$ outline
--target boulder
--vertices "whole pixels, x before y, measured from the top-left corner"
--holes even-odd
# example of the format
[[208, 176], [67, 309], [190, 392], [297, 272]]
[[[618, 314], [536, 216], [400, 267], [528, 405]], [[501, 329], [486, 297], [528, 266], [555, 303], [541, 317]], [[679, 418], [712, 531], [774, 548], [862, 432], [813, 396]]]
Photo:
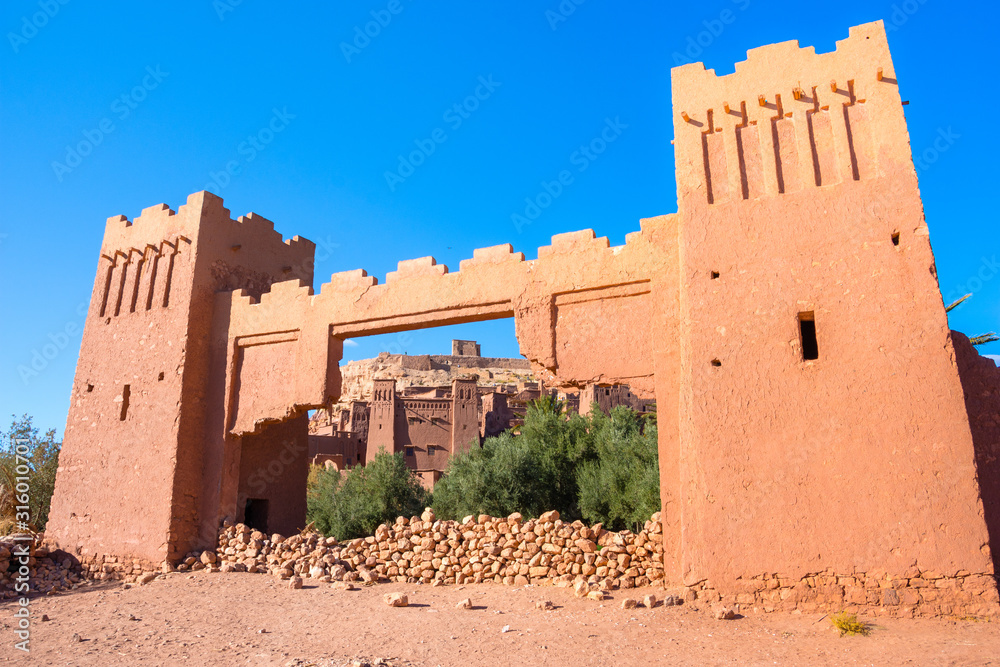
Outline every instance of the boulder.
[[408, 599], [406, 595], [402, 593], [391, 593], [383, 595], [383, 599], [386, 604], [391, 607], [404, 607], [408, 606]]

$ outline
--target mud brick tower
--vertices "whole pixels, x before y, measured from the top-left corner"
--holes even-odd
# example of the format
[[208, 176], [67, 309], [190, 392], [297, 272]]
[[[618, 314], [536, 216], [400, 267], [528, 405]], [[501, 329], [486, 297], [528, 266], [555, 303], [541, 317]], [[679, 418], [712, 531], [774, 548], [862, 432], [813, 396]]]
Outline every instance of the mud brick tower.
[[163, 204], [145, 209], [132, 223], [121, 215], [108, 219], [80, 353], [58, 474], [59, 491], [53, 500], [48, 535], [64, 544], [81, 545], [88, 552], [135, 556], [155, 563], [182, 555], [197, 542], [200, 489], [204, 464], [207, 395], [213, 371], [210, 360], [216, 292], [243, 288], [258, 297], [276, 281], [294, 279], [312, 282], [313, 243], [297, 237], [285, 243], [267, 219], [253, 214], [234, 222], [218, 197], [204, 192], [193, 195], [176, 213]]

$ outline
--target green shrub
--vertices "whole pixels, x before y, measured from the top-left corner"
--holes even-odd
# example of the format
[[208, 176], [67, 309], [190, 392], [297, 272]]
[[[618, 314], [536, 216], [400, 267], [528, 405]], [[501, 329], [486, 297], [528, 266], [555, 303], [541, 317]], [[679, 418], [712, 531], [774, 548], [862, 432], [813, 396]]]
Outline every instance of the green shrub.
[[430, 494], [424, 489], [415, 473], [407, 467], [402, 454], [389, 455], [383, 451], [364, 466], [357, 466], [343, 473], [333, 469], [313, 469], [310, 474], [307, 496], [307, 521], [314, 523], [316, 529], [324, 534], [342, 540], [372, 535], [379, 524], [394, 521], [397, 517], [419, 515], [430, 500]]
[[554, 508], [570, 520], [577, 517], [575, 468], [578, 462], [593, 455], [587, 420], [576, 415], [564, 418], [561, 404], [546, 397], [529, 404], [525, 422], [520, 428], [520, 436], [509, 432], [486, 440], [483, 445], [451, 458], [444, 476], [435, 486], [434, 511], [440, 519], [459, 519], [466, 515], [484, 513], [496, 516], [505, 516], [516, 511], [529, 517]]
[[627, 408], [617, 408], [607, 417], [595, 408], [587, 418], [575, 414], [565, 417], [558, 402], [544, 398], [529, 405], [525, 421], [518, 436], [508, 432], [485, 441], [483, 446], [451, 458], [444, 477], [435, 485], [434, 508], [439, 518], [459, 519], [466, 515], [484, 513], [499, 517], [517, 511], [531, 518], [554, 508], [568, 521], [583, 518], [615, 528], [642, 523], [659, 508], [659, 493], [655, 425], [643, 433], [641, 418]]
[[655, 424], [646, 424], [643, 431], [642, 418], [627, 408], [619, 407], [612, 410], [607, 418], [598, 411], [593, 418], [594, 445], [597, 453], [596, 459], [582, 462], [577, 473], [577, 482], [579, 490], [579, 506], [583, 518], [591, 524], [601, 522], [610, 530], [632, 529], [637, 532], [652, 514], [660, 510], [657, 432]]
[[831, 621], [835, 628], [839, 630], [840, 636], [851, 635], [867, 635], [871, 632], [868, 625], [858, 620], [856, 614], [850, 613], [844, 611], [831, 616]]
[[[18, 517], [16, 508], [21, 504], [16, 493], [16, 477], [23, 476], [17, 467], [27, 465], [28, 489], [28, 528], [42, 532], [47, 522], [55, 481], [61, 443], [55, 441], [55, 430], [51, 429], [41, 438], [29, 415], [24, 415], [20, 418], [14, 417], [9, 431], [0, 433], [0, 535], [17, 532]], [[18, 457], [15, 448], [15, 439], [26, 439], [27, 454]]]

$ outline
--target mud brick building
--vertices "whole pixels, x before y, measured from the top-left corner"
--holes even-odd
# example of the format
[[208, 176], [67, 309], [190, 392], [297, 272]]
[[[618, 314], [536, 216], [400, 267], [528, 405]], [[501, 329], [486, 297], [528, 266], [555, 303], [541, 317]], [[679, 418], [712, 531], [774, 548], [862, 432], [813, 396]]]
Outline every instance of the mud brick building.
[[[589, 230], [559, 234], [530, 261], [508, 244], [477, 250], [453, 273], [430, 257], [402, 261], [382, 284], [363, 270], [344, 270], [313, 290], [313, 244], [297, 237], [285, 242], [260, 215], [232, 219], [219, 197], [201, 191], [175, 212], [161, 203], [131, 221], [119, 216], [108, 219], [85, 328], [46, 539], [86, 559], [104, 555], [156, 564], [214, 544], [221, 520], [257, 516], [278, 532], [293, 531], [304, 523], [308, 444], [307, 411], [335, 403], [340, 393], [339, 363], [345, 338], [512, 316], [521, 351], [549, 388], [621, 383], [657, 405], [665, 585], [710, 589], [749, 605], [778, 596], [783, 608], [838, 609], [847, 601], [895, 614], [998, 614], [995, 562], [1000, 549], [1000, 447], [997, 437], [999, 371], [947, 326], [895, 71], [881, 22], [857, 26], [828, 54], [789, 41], [755, 49], [725, 77], [694, 63], [672, 69], [673, 120], [678, 212], [645, 219], [619, 248]], [[466, 447], [478, 429], [476, 387], [459, 383], [453, 389], [453, 451]], [[372, 400], [367, 455], [405, 418], [387, 385]]]

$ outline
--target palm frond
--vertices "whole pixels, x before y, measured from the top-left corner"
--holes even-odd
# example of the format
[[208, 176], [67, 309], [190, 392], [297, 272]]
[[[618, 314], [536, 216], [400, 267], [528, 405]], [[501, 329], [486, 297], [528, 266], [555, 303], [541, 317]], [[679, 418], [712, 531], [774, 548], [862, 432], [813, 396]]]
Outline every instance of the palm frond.
[[972, 296], [972, 293], [969, 293], [945, 307], [946, 313], [950, 312]]
[[994, 332], [990, 332], [988, 333], [972, 337], [969, 339], [973, 346], [978, 346], [997, 341], [1000, 341], [1000, 335]]

